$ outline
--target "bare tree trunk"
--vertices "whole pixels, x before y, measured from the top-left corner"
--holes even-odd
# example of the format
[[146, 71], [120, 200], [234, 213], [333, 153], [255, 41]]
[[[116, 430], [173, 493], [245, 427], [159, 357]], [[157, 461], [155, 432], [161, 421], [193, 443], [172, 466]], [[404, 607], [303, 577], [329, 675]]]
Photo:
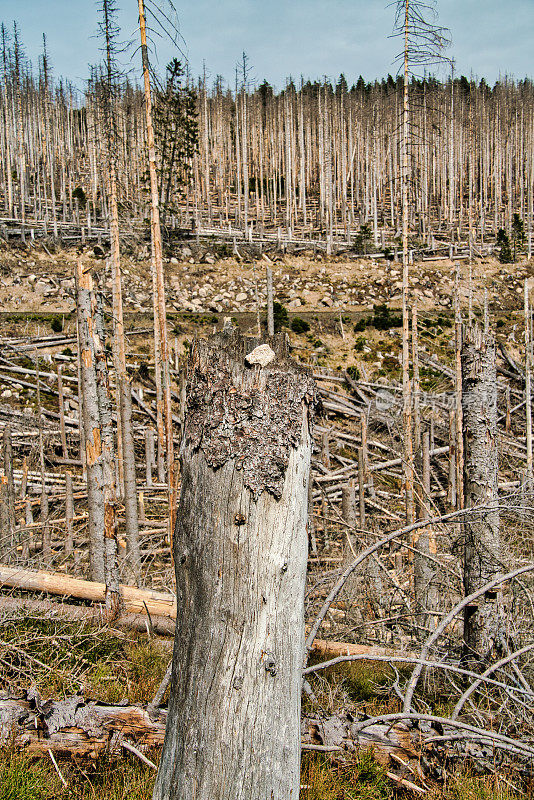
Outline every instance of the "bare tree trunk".
[[65, 556], [72, 556], [74, 547], [73, 536], [74, 501], [73, 494], [72, 473], [67, 471], [65, 475], [66, 503], [65, 515], [66, 523], [65, 528], [66, 532], [65, 543]]
[[9, 522], [7, 495], [7, 478], [2, 474], [0, 477], [0, 556], [4, 562], [8, 563], [13, 559], [12, 544], [12, 537]]
[[[464, 590], [466, 597], [495, 578], [501, 570], [501, 555], [498, 501], [497, 397], [497, 382], [494, 339], [486, 335], [476, 326], [469, 326], [466, 331], [462, 349], [462, 384], [464, 436], [464, 482], [466, 507], [481, 505], [487, 508], [464, 524], [465, 541], [464, 560]], [[476, 604], [467, 606], [464, 613], [465, 658], [469, 661], [484, 662], [490, 657], [502, 631], [501, 606], [500, 593], [496, 590], [481, 597]]]
[[95, 358], [92, 334], [94, 326], [94, 308], [93, 283], [91, 275], [83, 271], [81, 259], [77, 263], [78, 324], [80, 357], [80, 381], [87, 476], [88, 510], [88, 526], [90, 553], [90, 564], [91, 580], [105, 582], [104, 532], [104, 483], [101, 432], [95, 364]]
[[[436, 555], [435, 538], [430, 528], [422, 528], [418, 536], [413, 538], [413, 542], [417, 550], [414, 554], [414, 596], [416, 607], [420, 612], [420, 623], [424, 626], [429, 625], [433, 627], [434, 618], [430, 612], [437, 609], [439, 600], [434, 582], [435, 568], [427, 556]], [[424, 432], [421, 439], [422, 487], [422, 495], [419, 510], [420, 519], [425, 520], [429, 518], [430, 492], [431, 487], [430, 476], [430, 436], [428, 432]]]
[[409, 255], [408, 251], [409, 219], [410, 210], [409, 201], [409, 143], [410, 139], [409, 122], [409, 96], [408, 92], [409, 74], [409, 5], [407, 0], [406, 4], [404, 30], [404, 73], [403, 96], [402, 135], [402, 172], [401, 176], [402, 192], [402, 235], [403, 257], [402, 294], [402, 377], [403, 388], [404, 482], [406, 518], [407, 524], [412, 524], [414, 520], [414, 498], [413, 494], [414, 472], [414, 466], [412, 432], [412, 399], [411, 384], [409, 372], [410, 345], [409, 332]]
[[49, 520], [49, 503], [47, 491], [43, 482], [40, 501], [40, 517], [42, 541], [42, 556], [48, 562], [52, 554], [51, 541], [51, 534]]
[[97, 308], [95, 317], [94, 342], [98, 403], [100, 416], [104, 489], [104, 558], [106, 593], [105, 601], [109, 618], [113, 619], [119, 614], [120, 600], [117, 533], [118, 529], [117, 514], [117, 496], [115, 474], [115, 450], [112, 414], [112, 405], [107, 362], [104, 344], [104, 323], [101, 295], [97, 300]]
[[[357, 512], [355, 483], [352, 479], [347, 485], [342, 487], [341, 506], [342, 517], [347, 524], [352, 528], [356, 528], [357, 524]], [[346, 610], [350, 611], [351, 606], [355, 604], [357, 597], [357, 593], [360, 576], [355, 572], [350, 576], [345, 585], [344, 590], [344, 595], [346, 599]], [[356, 550], [360, 549], [352, 532], [348, 528], [345, 532], [344, 555], [343, 566], [348, 566], [354, 559]]]
[[272, 269], [268, 266], [266, 269], [267, 316], [267, 333], [269, 337], [274, 336], [274, 321], [273, 296]]
[[207, 342], [199, 341], [193, 345], [188, 370], [191, 377], [182, 452], [182, 486], [174, 544], [179, 614], [177, 624], [165, 743], [153, 797], [157, 800], [179, 800], [196, 797], [205, 800], [296, 800], [299, 794], [301, 672], [304, 640], [304, 588], [307, 554], [307, 500], [311, 444], [308, 405], [313, 401], [314, 385], [308, 373], [288, 359], [285, 338], [270, 340], [276, 354], [264, 346], [260, 352], [233, 331]]
[[121, 408], [121, 417], [123, 421], [123, 432], [122, 443], [124, 456], [123, 460], [124, 472], [124, 502], [126, 526], [127, 566], [130, 579], [137, 584], [140, 580], [141, 562], [139, 539], [139, 527], [134, 443], [132, 425], [132, 406], [131, 383], [127, 378], [123, 383], [120, 394]]
[[11, 425], [7, 424], [4, 430], [3, 437], [3, 452], [5, 476], [7, 480], [7, 506], [9, 523], [13, 545], [16, 545], [15, 536], [16, 523], [15, 506], [15, 488], [14, 483], [13, 460], [12, 438]]
[[532, 390], [531, 386], [532, 382], [531, 376], [532, 364], [531, 318], [531, 312], [529, 298], [528, 280], [526, 278], [524, 283], [525, 347], [525, 383], [526, 401], [525, 405], [526, 413], [526, 446], [527, 450], [526, 461], [526, 487], [528, 492], [532, 491], [534, 482], [533, 469], [533, 447], [532, 424]]
[[455, 480], [456, 492], [456, 505], [458, 509], [464, 508], [464, 444], [463, 421], [463, 399], [462, 395], [463, 385], [461, 356], [463, 344], [462, 339], [463, 333], [459, 292], [459, 266], [457, 265], [455, 280], [454, 302], [455, 308], [455, 405], [456, 441], [455, 456], [456, 476]]
[[57, 373], [58, 385], [58, 397], [60, 432], [60, 437], [63, 457], [68, 459], [68, 451], [67, 446], [65, 422], [64, 399], [62, 373], [62, 366], [59, 364]]
[[155, 280], [155, 311], [155, 323], [159, 333], [165, 438], [169, 503], [170, 530], [173, 531], [175, 515], [175, 491], [173, 442], [169, 360], [166, 315], [162, 248], [159, 209], [159, 200], [154, 132], [152, 116], [152, 105], [144, 4], [143, 0], [138, 0], [145, 101], [145, 111], [151, 196], [151, 230], [153, 265]]

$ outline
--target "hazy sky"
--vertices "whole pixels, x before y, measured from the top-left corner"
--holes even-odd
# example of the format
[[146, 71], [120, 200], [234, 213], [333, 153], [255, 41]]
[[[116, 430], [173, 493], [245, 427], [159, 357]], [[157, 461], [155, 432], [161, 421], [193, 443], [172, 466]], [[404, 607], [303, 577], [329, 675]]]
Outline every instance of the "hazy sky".
[[[368, 80], [395, 72], [394, 57], [400, 42], [388, 38], [392, 28], [394, 11], [384, 0], [197, 0], [190, 2], [175, 0], [184, 50], [194, 75], [201, 73], [204, 60], [210, 79], [220, 74], [233, 85], [236, 63], [245, 49], [252, 65], [251, 78], [260, 81], [265, 78], [278, 87], [283, 86], [286, 77], [336, 77], [343, 71], [350, 85], [361, 74]], [[533, 76], [534, 0], [438, 0], [439, 23], [452, 31], [452, 45], [448, 52], [455, 59], [457, 74], [483, 76], [491, 83], [504, 73], [519, 78]], [[18, 21], [27, 57], [36, 62], [41, 49], [42, 33], [46, 33], [54, 74], [68, 77], [81, 88], [88, 73], [88, 64], [99, 61], [99, 44], [95, 36], [97, 25], [97, 6], [95, 0], [0, 0], [0, 18], [10, 27], [14, 19]], [[137, 0], [117, 0], [124, 39], [134, 35], [137, 18]], [[171, 45], [156, 38], [160, 65], [164, 66], [174, 50]], [[134, 52], [128, 65], [138, 73], [140, 56]]]

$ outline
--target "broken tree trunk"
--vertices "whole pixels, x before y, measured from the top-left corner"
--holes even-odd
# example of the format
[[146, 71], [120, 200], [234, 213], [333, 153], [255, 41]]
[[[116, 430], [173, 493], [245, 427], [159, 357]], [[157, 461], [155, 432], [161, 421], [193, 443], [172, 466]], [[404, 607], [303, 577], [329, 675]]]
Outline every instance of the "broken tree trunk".
[[117, 530], [118, 532], [117, 511], [117, 497], [115, 475], [115, 449], [112, 414], [112, 405], [107, 361], [104, 343], [104, 320], [102, 298], [98, 295], [93, 342], [96, 362], [97, 392], [102, 438], [104, 493], [104, 558], [106, 593], [106, 606], [111, 618], [119, 613], [120, 603]]
[[311, 451], [310, 406], [315, 397], [311, 375], [288, 358], [285, 336], [275, 337], [270, 346], [255, 347], [231, 329], [207, 342], [195, 341], [189, 360], [185, 428], [182, 446], [182, 486], [174, 540], [177, 603], [181, 610], [177, 623], [165, 743], [154, 793], [154, 800], [180, 800], [189, 796], [210, 800], [290, 800], [299, 797], [301, 668], [304, 651], [304, 591], [307, 555], [307, 499]]
[[91, 578], [96, 581], [104, 581], [105, 576], [104, 561], [104, 483], [102, 443], [93, 336], [94, 326], [95, 301], [92, 278], [89, 272], [83, 272], [81, 260], [78, 259], [76, 272], [80, 378], [83, 423], [87, 477], [88, 509], [89, 519], [88, 523]]
[[[484, 506], [484, 510], [464, 524], [465, 545], [464, 552], [464, 589], [466, 597], [499, 575], [502, 562], [500, 547], [498, 496], [497, 399], [497, 383], [494, 338], [484, 334], [478, 326], [468, 326], [466, 330], [462, 348], [462, 409], [464, 432], [464, 493], [465, 507]], [[495, 588], [479, 599], [476, 605], [467, 605], [464, 614], [465, 659], [484, 663], [491, 655], [492, 651], [502, 632], [500, 592]]]

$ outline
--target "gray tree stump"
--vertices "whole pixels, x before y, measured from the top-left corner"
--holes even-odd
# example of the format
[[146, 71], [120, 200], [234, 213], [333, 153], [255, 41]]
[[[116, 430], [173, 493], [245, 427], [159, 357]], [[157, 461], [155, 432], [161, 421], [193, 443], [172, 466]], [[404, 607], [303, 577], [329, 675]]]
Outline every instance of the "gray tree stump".
[[301, 669], [304, 650], [304, 592], [307, 556], [307, 515], [309, 470], [311, 453], [310, 408], [314, 401], [314, 385], [309, 373], [288, 358], [285, 337], [277, 337], [259, 351], [255, 340], [246, 340], [232, 330], [208, 341], [195, 341], [188, 361], [186, 418], [181, 452], [182, 484], [174, 541], [178, 612], [165, 742], [153, 796], [155, 800], [186, 800], [297, 800], [299, 794]]

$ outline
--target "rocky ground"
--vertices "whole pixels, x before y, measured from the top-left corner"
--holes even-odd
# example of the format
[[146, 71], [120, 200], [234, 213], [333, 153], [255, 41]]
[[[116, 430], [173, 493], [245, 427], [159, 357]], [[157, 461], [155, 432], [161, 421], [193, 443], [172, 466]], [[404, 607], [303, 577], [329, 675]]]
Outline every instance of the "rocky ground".
[[[287, 326], [297, 357], [309, 363], [336, 368], [354, 367], [364, 379], [396, 378], [399, 370], [400, 335], [398, 310], [401, 303], [401, 264], [377, 259], [342, 256], [328, 258], [311, 252], [252, 258], [244, 254], [229, 256], [226, 246], [177, 245], [166, 252], [165, 265], [168, 309], [174, 343], [181, 353], [201, 325], [206, 330], [223, 322], [224, 316], [232, 316], [245, 331], [255, 329], [257, 304], [265, 308], [265, 266], [272, 264], [275, 299], [288, 310]], [[91, 246], [80, 252], [74, 248], [50, 251], [36, 247], [31, 250], [4, 247], [0, 252], [0, 303], [4, 316], [2, 335], [43, 334], [53, 328], [73, 333], [75, 301], [74, 268], [76, 257], [81, 257], [86, 268], [92, 268], [101, 287], [111, 303], [111, 279], [104, 252], [96, 255]], [[486, 289], [498, 336], [505, 341], [511, 354], [521, 360], [523, 297], [524, 279], [534, 280], [534, 262], [524, 261], [505, 266], [492, 258], [476, 259], [470, 268], [466, 261], [461, 261], [460, 295], [462, 303], [467, 306], [470, 284], [475, 314], [481, 314]], [[426, 323], [421, 333], [421, 348], [446, 363], [452, 358], [452, 313], [455, 265], [448, 258], [414, 264], [410, 269], [412, 294]], [[124, 309], [129, 327], [151, 327], [151, 288], [150, 265], [146, 246], [122, 258]], [[149, 340], [144, 336], [131, 339], [138, 354], [150, 354]], [[387, 304], [389, 311], [379, 325], [372, 324], [376, 305]], [[294, 317], [303, 318], [306, 324], [299, 329]]]
[[[333, 309], [372, 309], [373, 304], [388, 303], [393, 307], [401, 305], [401, 264], [377, 259], [340, 256], [326, 260], [322, 255], [288, 255], [271, 257], [276, 298], [292, 311], [305, 311]], [[204, 246], [178, 246], [165, 260], [169, 310], [226, 313], [253, 311], [256, 306], [256, 285], [260, 302], [264, 302], [264, 259], [239, 259], [234, 256], [219, 258]], [[0, 299], [4, 311], [26, 311], [43, 310], [63, 312], [72, 310], [74, 297], [74, 263], [78, 253], [75, 249], [60, 250], [51, 254], [37, 248], [33, 250], [5, 249], [0, 252]], [[492, 257], [473, 261], [472, 276], [475, 302], [480, 301], [481, 290], [486, 287], [502, 309], [520, 306], [524, 278], [534, 276], [534, 263], [525, 262], [504, 266]], [[412, 293], [422, 311], [437, 307], [450, 310], [454, 281], [454, 263], [447, 258], [414, 264], [411, 270]], [[138, 254], [123, 257], [124, 298], [126, 309], [150, 312], [149, 262], [143, 247]], [[81, 255], [84, 262], [94, 262], [96, 272], [105, 274], [105, 260], [95, 257], [92, 248], [86, 248]], [[462, 289], [465, 296], [468, 284], [468, 262], [462, 261]], [[104, 288], [112, 288], [107, 275], [104, 279]]]

